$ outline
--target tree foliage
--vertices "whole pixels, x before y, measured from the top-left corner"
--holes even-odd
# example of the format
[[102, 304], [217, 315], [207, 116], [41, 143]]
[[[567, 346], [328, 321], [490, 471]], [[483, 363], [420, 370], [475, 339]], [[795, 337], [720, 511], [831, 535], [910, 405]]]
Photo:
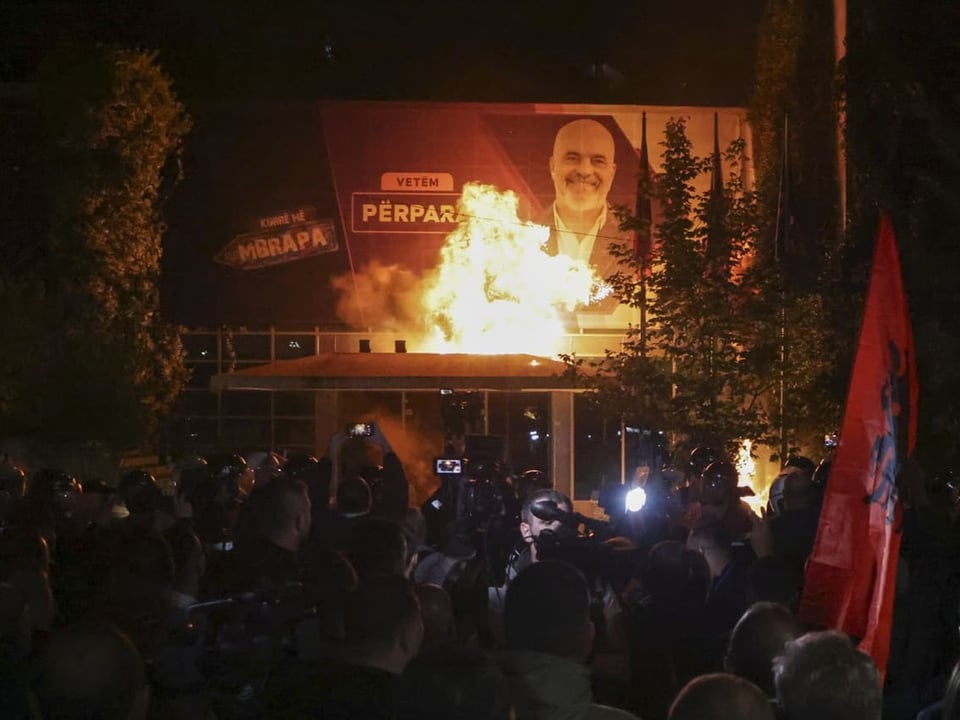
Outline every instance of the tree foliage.
[[161, 206], [189, 120], [152, 52], [100, 47], [60, 53], [47, 61], [41, 72], [41, 109], [46, 141], [48, 232], [40, 241], [44, 253], [29, 273], [43, 292], [43, 298], [30, 309], [43, 335], [32, 339], [37, 353], [11, 408], [12, 427], [22, 433], [40, 432], [46, 442], [96, 442], [112, 448], [135, 447], [150, 439], [187, 378], [177, 329], [161, 320], [157, 285], [164, 229]]
[[[662, 219], [656, 226], [653, 258], [637, 258], [627, 246], [618, 249], [622, 270], [610, 279], [622, 301], [644, 310], [649, 322], [630, 329], [622, 347], [577, 375], [604, 411], [627, 422], [669, 432], [680, 447], [706, 444], [733, 452], [743, 438], [791, 451], [812, 443], [812, 437], [835, 428], [838, 403], [829, 401], [828, 382], [837, 356], [822, 344], [826, 333], [825, 299], [821, 294], [788, 292], [782, 266], [772, 252], [764, 254], [757, 246], [763, 228], [772, 224], [764, 214], [758, 193], [747, 182], [746, 142], [737, 139], [718, 157], [695, 157], [682, 117], [668, 122], [662, 143], [662, 171], [646, 189], [662, 207]], [[705, 192], [696, 192], [696, 180], [722, 172], [726, 181]], [[640, 218], [625, 213], [622, 227], [639, 229]], [[568, 358], [573, 371], [584, 369], [584, 360]]]
[[845, 72], [850, 223], [844, 263], [849, 270], [843, 278], [851, 288], [863, 283], [863, 269], [869, 262], [879, 207], [890, 213], [897, 235], [915, 336], [919, 377], [918, 453], [931, 472], [956, 465], [960, 458], [960, 413], [955, 399], [960, 391], [960, 381], [953, 365], [960, 350], [960, 294], [955, 269], [960, 261], [960, 248], [955, 231], [960, 219], [960, 128], [955, 121], [960, 105], [960, 60], [955, 49], [960, 17], [951, 3], [885, 4], [870, 0], [849, 0], [848, 51]]
[[[741, 321], [740, 312], [751, 302], [749, 289], [742, 283], [742, 262], [749, 252], [756, 224], [755, 197], [744, 185], [744, 143], [737, 141], [723, 154], [728, 175], [721, 194], [697, 193], [693, 182], [713, 166], [713, 158], [695, 157], [681, 117], [668, 122], [662, 144], [662, 172], [649, 189], [663, 209], [663, 218], [656, 228], [657, 245], [650, 266], [625, 246], [617, 250], [623, 270], [610, 279], [622, 300], [649, 313], [650, 323], [631, 329], [620, 351], [608, 351], [603, 361], [591, 364], [594, 375], [585, 374], [599, 404], [612, 415], [622, 417], [628, 422], [671, 432], [680, 442], [705, 443], [733, 448], [738, 438], [760, 438], [767, 424], [765, 408], [759, 397], [762, 387], [744, 355], [757, 328]], [[638, 219], [626, 216], [623, 227], [635, 227]]]

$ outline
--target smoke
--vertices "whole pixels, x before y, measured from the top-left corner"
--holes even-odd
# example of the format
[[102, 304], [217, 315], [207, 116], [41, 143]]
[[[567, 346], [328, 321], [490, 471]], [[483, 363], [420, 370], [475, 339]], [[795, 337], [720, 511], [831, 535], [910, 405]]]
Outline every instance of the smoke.
[[[440, 454], [443, 441], [443, 433], [439, 429], [432, 433], [410, 422], [405, 423], [392, 411], [382, 406], [377, 406], [361, 415], [358, 421], [378, 423], [382, 433], [401, 462], [408, 481], [411, 506], [420, 507], [438, 487], [439, 481], [433, 471], [433, 459]], [[348, 459], [341, 458], [341, 462], [351, 462], [357, 467], [382, 463], [382, 449], [362, 441], [357, 445], [366, 447], [351, 448], [362, 452], [362, 460], [356, 457]]]
[[423, 307], [421, 301], [423, 279], [409, 270], [397, 265], [384, 265], [374, 260], [355, 273], [346, 273], [332, 279], [332, 286], [337, 293], [336, 314], [340, 320], [354, 327], [371, 327], [388, 332], [404, 333], [408, 338], [422, 336], [425, 332]]

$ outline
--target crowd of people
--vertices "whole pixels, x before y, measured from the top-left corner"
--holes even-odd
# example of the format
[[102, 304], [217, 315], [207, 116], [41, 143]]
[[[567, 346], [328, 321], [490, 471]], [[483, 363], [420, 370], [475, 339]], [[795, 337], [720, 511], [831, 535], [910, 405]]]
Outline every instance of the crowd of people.
[[845, 634], [802, 625], [797, 615], [806, 558], [811, 553], [828, 466], [793, 457], [786, 464], [760, 517], [743, 502], [733, 466], [711, 450], [697, 449], [681, 479], [656, 471], [645, 482], [647, 505], [638, 513], [612, 512], [609, 523], [584, 518], [541, 472], [513, 476], [497, 460], [465, 462], [462, 477], [449, 477], [423, 508], [412, 507], [403, 464], [387, 444], [375, 463], [342, 460], [360, 439], [347, 439], [335, 458], [281, 457], [271, 452], [186, 458], [177, 465], [172, 496], [145, 471], [128, 471], [112, 484], [44, 467], [27, 473], [8, 458], [0, 473], [0, 716], [21, 719], [139, 718], [223, 720], [257, 718], [475, 718], [479, 720], [640, 717], [644, 720], [867, 720], [956, 718], [960, 538], [955, 489], [949, 478], [926, 483], [907, 509], [890, 663], [884, 676]]

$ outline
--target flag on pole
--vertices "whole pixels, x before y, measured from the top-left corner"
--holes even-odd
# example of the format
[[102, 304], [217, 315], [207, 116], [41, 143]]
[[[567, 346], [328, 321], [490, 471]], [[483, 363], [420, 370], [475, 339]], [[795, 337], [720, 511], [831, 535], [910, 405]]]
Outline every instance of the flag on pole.
[[714, 115], [714, 148], [712, 156], [711, 183], [707, 203], [705, 250], [707, 262], [707, 272], [722, 273], [728, 266], [730, 262], [730, 245], [725, 226], [725, 205], [724, 186], [722, 172], [722, 160], [719, 143], [718, 113]]
[[777, 202], [777, 215], [776, 232], [774, 244], [774, 256], [782, 274], [786, 274], [786, 268], [793, 250], [792, 227], [794, 223], [794, 218], [791, 211], [790, 194], [791, 189], [789, 155], [789, 116], [785, 115], [784, 120], [780, 172]]
[[634, 234], [634, 257], [642, 260], [649, 265], [649, 261], [653, 250], [652, 237], [652, 205], [650, 196], [652, 179], [647, 143], [646, 122], [646, 112], [642, 116], [641, 139], [636, 200], [636, 210], [637, 228]]
[[814, 625], [834, 628], [857, 638], [861, 649], [871, 656], [882, 674], [885, 670], [889, 653], [896, 571], [900, 547], [902, 506], [898, 497], [897, 474], [902, 463], [913, 451], [916, 435], [917, 381], [913, 338], [894, 230], [887, 215], [881, 214], [875, 245], [871, 277], [838, 446], [826, 489], [815, 544], [808, 563], [800, 611], [801, 619]]

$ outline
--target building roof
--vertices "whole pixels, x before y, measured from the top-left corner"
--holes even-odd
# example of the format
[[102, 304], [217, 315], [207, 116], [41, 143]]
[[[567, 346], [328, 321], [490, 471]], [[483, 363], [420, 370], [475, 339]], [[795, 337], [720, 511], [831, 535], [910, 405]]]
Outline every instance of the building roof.
[[522, 354], [491, 355], [416, 353], [327, 353], [291, 360], [284, 360], [216, 375], [211, 380], [212, 389], [247, 390], [293, 390], [316, 389], [359, 390], [437, 390], [441, 389], [518, 391], [523, 390], [579, 391], [570, 380], [561, 376], [566, 367], [561, 361]]

